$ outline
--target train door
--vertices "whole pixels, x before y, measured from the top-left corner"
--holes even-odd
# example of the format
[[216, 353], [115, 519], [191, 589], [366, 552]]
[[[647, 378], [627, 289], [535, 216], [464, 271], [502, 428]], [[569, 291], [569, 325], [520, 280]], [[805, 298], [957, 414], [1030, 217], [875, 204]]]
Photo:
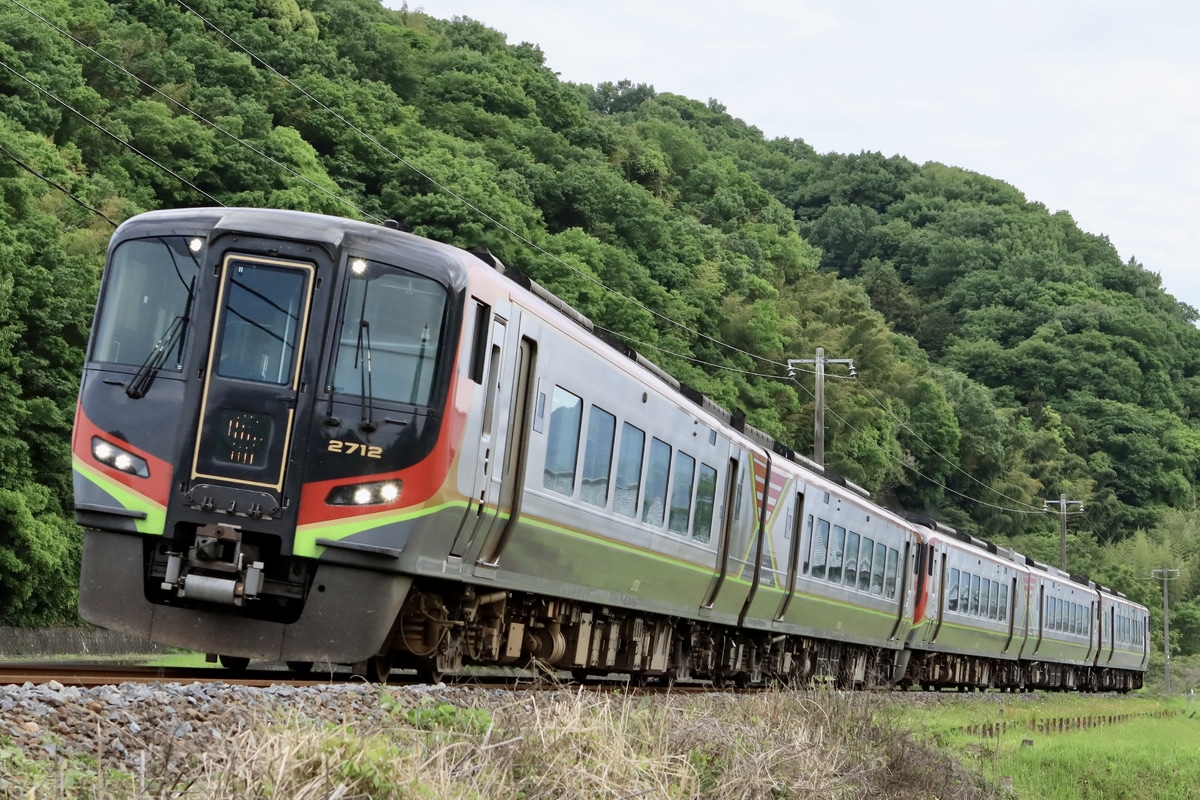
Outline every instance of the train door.
[[929, 584], [926, 610], [929, 617], [930, 625], [926, 634], [928, 642], [932, 643], [936, 642], [944, 620], [947, 573], [946, 560], [946, 552], [938, 550], [932, 542], [929, 546]]
[[[1087, 661], [1095, 664], [1098, 659], [1100, 654], [1100, 647], [1095, 634], [1092, 630], [1092, 620], [1096, 618], [1096, 602], [1094, 600], [1087, 605], [1087, 613], [1084, 618], [1088, 625], [1087, 632], [1087, 655], [1083, 657]], [[1096, 657], [1092, 657], [1093, 648], [1096, 653]]]
[[1109, 651], [1106, 659], [1106, 663], [1112, 661], [1115, 652], [1116, 638], [1116, 625], [1115, 606], [1109, 606], [1109, 624], [1108, 628], [1109, 642]]
[[1038, 589], [1037, 610], [1037, 615], [1036, 622], [1037, 628], [1035, 646], [1033, 650], [1034, 655], [1038, 654], [1043, 640], [1046, 614], [1045, 613], [1046, 600], [1045, 593], [1045, 585], [1041, 584]]
[[[786, 590], [774, 617], [775, 621], [782, 621], [785, 617], [789, 606], [794, 595], [798, 574], [802, 534], [804, 529], [803, 520], [805, 486], [801, 484], [796, 492], [794, 508], [789, 514], [790, 546], [788, 560]], [[811, 536], [812, 517], [808, 519], [809, 535]]]
[[[504, 425], [496, 426], [496, 420], [507, 420], [511, 399], [511, 376], [505, 366], [506, 338], [508, 334], [507, 320], [499, 316], [489, 319], [478, 320], [477, 324], [486, 326], [485, 352], [480, 356], [481, 382], [485, 389], [480, 415], [479, 444], [473, 467], [472, 491], [467, 516], [450, 550], [451, 556], [463, 557], [480, 530], [487, 531], [496, 519], [498, 504], [489, 500], [496, 500], [499, 493], [491, 490], [491, 472], [501, 464], [508, 432]], [[476, 307], [476, 314], [489, 314], [487, 307], [481, 304]]]
[[[746, 563], [743, 568], [743, 577], [749, 577], [750, 583], [738, 620], [739, 627], [743, 625], [752, 605], [762, 578], [763, 556], [768, 544], [767, 539], [771, 534], [766, 525], [770, 506], [770, 495], [773, 464], [769, 454], [763, 463], [761, 475], [762, 489], [759, 499], [758, 518], [755, 528], [754, 538], [749, 542], [749, 550]], [[775, 578], [771, 578], [772, 586]], [[760, 479], [756, 475], [756, 481]]]
[[715, 573], [701, 606], [702, 610], [712, 608], [727, 578], [735, 527], [741, 516], [743, 474], [745, 452], [736, 451], [727, 464], [725, 491], [720, 513], [720, 532]]
[[903, 558], [900, 562], [900, 581], [895, 623], [888, 637], [889, 640], [896, 640], [902, 635], [907, 635], [906, 621], [915, 621], [916, 600], [914, 586], [923, 573], [924, 559], [924, 545], [919, 539], [905, 533]]
[[[498, 394], [507, 396], [507, 413], [497, 413], [495, 423], [504, 422], [503, 430], [492, 433], [497, 445], [492, 450], [484, 494], [488, 520], [479, 526], [475, 539], [480, 542], [480, 550], [476, 558], [477, 566], [476, 574], [487, 577], [489, 568], [497, 565], [504, 545], [520, 516], [524, 468], [529, 437], [529, 422], [532, 397], [532, 377], [535, 371], [536, 347], [534, 339], [522, 334], [515, 350], [513, 369], [504, 371], [506, 380], [500, 382]], [[495, 412], [505, 411], [498, 399]]]
[[1007, 638], [1002, 652], [1007, 654], [1013, 642], [1017, 623], [1017, 614], [1018, 582], [1015, 576], [1011, 581], [1011, 597], [1008, 602], [1007, 609], [1008, 623], [1008, 629]]
[[296, 435], [294, 428], [307, 330], [314, 289], [315, 265], [309, 262], [230, 254], [221, 263], [216, 312], [200, 401], [198, 431], [189, 478], [189, 494], [197, 504], [252, 516], [273, 516], [281, 507], [286, 468]]

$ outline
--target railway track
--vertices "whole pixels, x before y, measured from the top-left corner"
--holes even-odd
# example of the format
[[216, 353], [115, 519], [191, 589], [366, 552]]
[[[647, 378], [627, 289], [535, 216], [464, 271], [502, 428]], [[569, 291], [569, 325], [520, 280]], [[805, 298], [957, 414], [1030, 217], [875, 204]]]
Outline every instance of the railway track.
[[290, 673], [277, 670], [256, 670], [237, 673], [217, 668], [195, 667], [163, 667], [96, 663], [30, 662], [0, 663], [0, 686], [8, 685], [39, 684], [55, 681], [65, 686], [89, 687], [125, 683], [184, 683], [217, 681], [236, 685], [263, 686], [279, 683], [306, 685], [334, 682], [351, 679], [350, 674], [314, 674], [301, 679]]
[[[241, 686], [266, 687], [274, 685], [311, 686], [365, 681], [346, 669], [322, 672], [318, 670], [302, 675], [281, 667], [238, 671], [217, 667], [171, 667], [78, 662], [0, 662], [0, 688], [29, 683], [37, 685], [55, 682], [62, 685], [84, 688], [125, 683], [218, 683]], [[594, 691], [632, 691], [650, 693], [659, 691], [692, 692], [716, 691], [708, 684], [676, 684], [672, 686], [633, 686], [623, 679], [598, 677], [576, 682], [565, 676], [541, 676], [531, 672], [518, 674], [484, 674], [446, 677], [445, 684], [486, 689], [523, 689], [579, 687]], [[389, 676], [388, 685], [405, 686], [425, 683], [414, 673], [398, 671]], [[724, 689], [738, 692], [753, 691]]]

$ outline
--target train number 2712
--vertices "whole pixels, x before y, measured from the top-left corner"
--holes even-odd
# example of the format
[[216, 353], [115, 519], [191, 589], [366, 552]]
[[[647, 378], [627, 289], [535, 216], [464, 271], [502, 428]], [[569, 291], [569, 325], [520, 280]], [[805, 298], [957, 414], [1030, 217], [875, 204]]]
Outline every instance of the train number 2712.
[[327, 448], [329, 452], [350, 455], [358, 455], [364, 457], [377, 459], [382, 457], [382, 447], [378, 446], [369, 446], [361, 443], [338, 440], [330, 440]]

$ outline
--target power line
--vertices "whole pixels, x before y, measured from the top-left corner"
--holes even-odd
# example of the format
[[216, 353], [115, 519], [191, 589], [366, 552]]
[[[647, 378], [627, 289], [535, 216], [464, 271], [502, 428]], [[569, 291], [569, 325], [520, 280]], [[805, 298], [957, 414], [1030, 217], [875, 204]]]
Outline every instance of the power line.
[[337, 111], [331, 108], [221, 29], [182, 0], [175, 0], [179, 5], [195, 16], [214, 31], [304, 96], [371, 143], [422, 178], [444, 194], [461, 203], [477, 215], [522, 243], [611, 294], [643, 310], [668, 324], [676, 327], [697, 338], [706, 340], [731, 351], [774, 366], [783, 366], [779, 363], [733, 346], [685, 325], [658, 312], [606, 285], [602, 281], [551, 253], [455, 192], [360, 128]]
[[916, 439], [923, 444], [933, 453], [967, 479], [1004, 499], [1021, 506], [1025, 506], [1030, 511], [1023, 511], [1020, 513], [1034, 513], [1040, 511], [1036, 506], [1008, 496], [962, 469], [958, 462], [951, 459], [935, 448], [904, 420], [892, 411], [864, 386], [863, 391], [881, 410], [894, 419]]
[[[1005, 507], [976, 498], [954, 489], [926, 475], [916, 468], [882, 449], [881, 450], [884, 456], [926, 481], [946, 492], [982, 506], [1011, 513], [1024, 514], [1039, 514], [1043, 513], [1041, 509], [1030, 506], [1030, 510]], [[850, 422], [832, 410], [827, 411], [849, 429], [865, 437], [865, 434]], [[812, 393], [805, 387], [793, 378], [792, 382], [799, 386], [812, 397]], [[997, 492], [1000, 496], [1019, 504], [1025, 504]], [[985, 488], [992, 489], [984, 484], [980, 484]]]
[[102, 218], [115, 228], [119, 225], [96, 208], [89, 205], [63, 186], [44, 175], [26, 163], [1, 145], [0, 152], [2, 152], [31, 174], [57, 189], [83, 208]]
[[325, 195], [352, 208], [362, 216], [376, 222], [381, 220], [327, 189], [289, 166], [278, 161], [247, 142], [141, 78], [129, 70], [93, 48], [70, 33], [23, 4], [20, 0], [10, 1], [60, 34], [135, 80], [152, 91], [257, 155], [294, 176]]
[[[182, 0], [177, 0], [179, 5], [311, 101], [448, 196], [456, 200], [499, 229], [611, 294], [696, 337], [758, 361], [782, 368], [786, 365], [723, 342], [671, 319], [614, 289], [533, 242], [441, 183], [311, 94], [221, 29]], [[366, 217], [378, 220], [346, 199], [335, 195], [289, 167], [277, 161], [158, 89], [15, 0], [15, 4], [76, 43], [215, 129], [331, 197], [350, 206]], [[223, 203], [94, 121], [0, 60], [5, 68], [129, 149], [218, 205]], [[1027, 505], [996, 490], [971, 476], [921, 438], [906, 422], [892, 412], [868, 391], [867, 395], [933, 452], [971, 480], [1015, 503]], [[709, 362], [646, 343], [637, 344], [702, 365], [746, 375], [781, 380], [778, 375], [748, 371]], [[989, 507], [1020, 513], [1033, 513], [1003, 507], [971, 497], [941, 484], [900, 460], [894, 459], [919, 476], [948, 492]], [[844, 425], [862, 435], [855, 427], [837, 414], [833, 413]]]
[[38, 84], [2, 60], [0, 60], [0, 66], [18, 78], [52, 99], [86, 122], [121, 144], [137, 155], [153, 164], [160, 169], [219, 206], [226, 205], [175, 172], [139, 150], [130, 143], [110, 131], [102, 125], [96, 122], [47, 89]]
[[[692, 335], [755, 360], [783, 368], [787, 365], [733, 346], [677, 322], [604, 284], [601, 280], [581, 270], [538, 245], [440, 182], [343, 116], [277, 70], [263, 58], [243, 45], [182, 0], [176, 0], [179, 5], [194, 15], [214, 31], [322, 109], [448, 196], [456, 200], [487, 221], [533, 249], [613, 295]], [[884, 411], [895, 418], [932, 452], [970, 479], [987, 489], [1016, 504], [1028, 506], [1032, 511], [1021, 511], [987, 503], [944, 486], [915, 470], [916, 474], [949, 492], [994, 508], [1022, 513], [1036, 513], [1035, 507], [1005, 495], [971, 476], [921, 438], [909, 425], [880, 403]], [[692, 362], [741, 374], [777, 379], [781, 376], [746, 371], [707, 362], [644, 343], [637, 343], [643, 347], [648, 347]]]

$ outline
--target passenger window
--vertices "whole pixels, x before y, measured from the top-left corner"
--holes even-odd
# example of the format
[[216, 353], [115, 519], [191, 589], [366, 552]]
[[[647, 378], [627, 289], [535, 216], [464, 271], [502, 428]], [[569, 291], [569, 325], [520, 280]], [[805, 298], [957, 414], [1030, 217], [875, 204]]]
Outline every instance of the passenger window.
[[882, 595], [884, 584], [885, 564], [889, 550], [882, 542], [875, 545], [871, 577], [871, 585], [870, 590], [872, 595]]
[[668, 528], [670, 532], [686, 535], [688, 531], [695, 466], [695, 459], [682, 452], [677, 451], [671, 493], [671, 504]]
[[948, 611], [957, 611], [958, 607], [958, 592], [959, 570], [953, 567], [950, 572], [947, 590], [946, 606]]
[[[808, 536], [807, 540], [809, 549], [811, 549], [814, 537], [814, 516], [810, 514], [807, 518], [807, 532]], [[802, 570], [803, 574], [808, 574], [810, 569], [810, 558], [811, 554], [809, 550], [805, 550], [805, 557], [803, 563]]]
[[574, 491], [575, 469], [578, 450], [582, 408], [582, 402], [579, 397], [555, 385], [553, 395], [544, 471], [544, 487], [554, 492], [571, 497]]
[[980, 577], [977, 575], [971, 575], [971, 591], [969, 613], [972, 615], [979, 615], [980, 584]]
[[865, 592], [870, 591], [870, 587], [872, 563], [872, 557], [875, 545], [872, 539], [864, 537], [861, 542], [859, 561], [858, 583], [857, 588], [861, 591]]
[[646, 433], [628, 423], [623, 423], [614, 497], [614, 509], [617, 513], [630, 518], [636, 518], [638, 498], [641, 484], [642, 464]]
[[987, 580], [981, 580], [980, 605], [980, 616], [986, 618], [988, 615], [988, 605], [990, 596], [991, 582]]
[[998, 617], [1000, 621], [1007, 621], [1008, 603], [1008, 584], [1001, 584], [999, 588], [999, 615]]
[[969, 613], [970, 585], [971, 575], [966, 572], [962, 572], [960, 579], [959, 606], [959, 612], [965, 614]]
[[609, 476], [611, 468], [615, 433], [615, 417], [602, 409], [592, 405], [589, 415], [587, 435], [582, 477], [581, 498], [584, 503], [603, 508], [607, 505], [609, 490]]
[[992, 589], [989, 601], [989, 618], [995, 621], [998, 617], [998, 599], [1000, 587], [999, 582], [991, 581]]
[[717, 477], [716, 469], [702, 463], [700, 467], [699, 479], [697, 487], [696, 505], [692, 525], [692, 538], [697, 541], [706, 543], [710, 540], [715, 504], [715, 496]]
[[838, 526], [833, 527], [833, 536], [830, 542], [827, 575], [827, 579], [834, 583], [840, 583], [842, 576], [843, 552], [846, 534], [845, 528]]
[[671, 447], [657, 438], [652, 438], [650, 448], [647, 472], [646, 489], [642, 503], [642, 521], [657, 527], [662, 526], [665, 516], [666, 496], [671, 456]]
[[816, 534], [813, 538], [812, 553], [812, 577], [816, 579], [824, 579], [825, 573], [829, 534], [829, 522], [818, 518]]
[[852, 531], [848, 535], [844, 560], [844, 584], [851, 588], [855, 588], [857, 584], [858, 568], [858, 556], [860, 544], [860, 535]]
[[888, 548], [886, 565], [884, 577], [884, 596], [888, 598], [895, 597], [897, 589], [897, 575], [899, 554], [897, 550], [892, 548]]

